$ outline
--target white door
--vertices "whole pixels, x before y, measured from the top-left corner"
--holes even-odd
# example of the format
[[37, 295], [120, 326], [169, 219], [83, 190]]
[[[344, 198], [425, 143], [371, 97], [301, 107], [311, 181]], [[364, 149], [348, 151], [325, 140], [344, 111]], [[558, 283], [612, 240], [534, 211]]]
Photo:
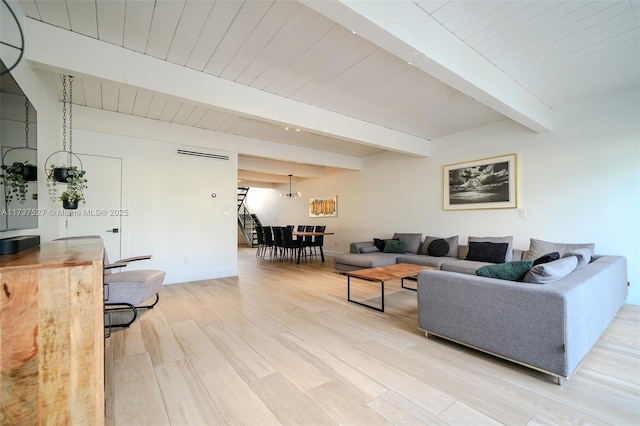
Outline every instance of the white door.
[[121, 234], [122, 218], [128, 213], [122, 209], [122, 158], [107, 157], [84, 154], [77, 154], [82, 162], [82, 168], [86, 171], [87, 187], [84, 191], [85, 203], [79, 203], [78, 210], [69, 212], [66, 222], [66, 237], [88, 235], [96, 235], [102, 237], [110, 262], [121, 259]]

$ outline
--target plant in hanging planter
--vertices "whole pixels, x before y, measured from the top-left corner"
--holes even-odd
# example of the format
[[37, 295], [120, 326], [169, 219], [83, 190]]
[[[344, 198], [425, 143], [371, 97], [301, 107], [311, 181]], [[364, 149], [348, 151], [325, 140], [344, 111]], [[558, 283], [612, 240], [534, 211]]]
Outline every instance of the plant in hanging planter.
[[57, 194], [57, 185], [58, 183], [54, 176], [55, 165], [54, 167], [53, 164], [47, 175], [47, 185], [51, 199], [55, 201], [57, 199], [62, 200], [64, 209], [76, 209], [79, 202], [84, 200], [83, 190], [87, 188], [87, 180], [85, 177], [86, 172], [77, 168], [76, 166], [72, 166], [66, 167], [68, 174], [66, 181], [67, 186], [65, 191], [58, 197]]
[[5, 199], [8, 204], [15, 199], [22, 203], [26, 200], [26, 195], [28, 191], [27, 183], [30, 181], [35, 180], [35, 167], [27, 162], [13, 162], [11, 166], [2, 165], [2, 182], [5, 186]]
[[76, 209], [79, 202], [84, 200], [83, 190], [87, 188], [87, 179], [84, 177], [86, 172], [74, 166], [68, 167], [67, 187], [65, 191], [61, 194], [60, 199], [63, 203], [63, 207], [66, 209]]
[[66, 191], [61, 194], [60, 199], [63, 203], [63, 209], [77, 209], [80, 201], [84, 201], [83, 195], [81, 194]]
[[68, 183], [68, 179], [70, 175], [69, 171], [72, 170], [78, 171], [76, 166], [66, 167], [68, 166], [58, 166], [51, 164], [50, 168], [46, 170], [48, 175], [46, 176], [48, 192], [51, 200], [56, 202], [59, 198], [57, 192], [57, 187], [58, 183]]

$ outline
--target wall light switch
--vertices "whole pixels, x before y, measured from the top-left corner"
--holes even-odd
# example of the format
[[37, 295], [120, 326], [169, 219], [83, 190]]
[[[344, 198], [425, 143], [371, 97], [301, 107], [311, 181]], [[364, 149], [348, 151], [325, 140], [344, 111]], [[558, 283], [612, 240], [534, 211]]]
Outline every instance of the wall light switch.
[[527, 210], [525, 209], [519, 209], [519, 217], [522, 218], [527, 218]]

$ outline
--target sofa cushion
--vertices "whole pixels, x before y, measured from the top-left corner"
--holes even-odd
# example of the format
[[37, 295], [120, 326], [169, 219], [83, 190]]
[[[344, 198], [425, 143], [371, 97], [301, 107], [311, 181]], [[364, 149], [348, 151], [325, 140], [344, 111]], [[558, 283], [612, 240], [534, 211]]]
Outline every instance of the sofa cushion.
[[404, 252], [409, 253], [417, 253], [421, 243], [422, 239], [422, 233], [394, 233], [393, 239], [398, 239], [404, 243]]
[[407, 254], [398, 255], [397, 259], [397, 263], [406, 263], [427, 266], [436, 267], [440, 269], [442, 264], [450, 260], [450, 258], [444, 257], [435, 257], [427, 255], [413, 254], [405, 253]]
[[555, 243], [531, 238], [529, 249], [523, 256], [523, 260], [533, 260], [548, 253], [554, 252], [558, 252], [561, 258], [566, 252], [576, 249], [580, 249], [584, 248], [589, 249], [592, 257], [595, 249], [595, 244], [591, 243]]
[[490, 265], [489, 263], [485, 262], [455, 259], [456, 260], [448, 260], [441, 265], [441, 270], [445, 271], [454, 272], [472, 275], [476, 276], [476, 271], [483, 266]]
[[523, 278], [523, 282], [535, 284], [545, 284], [559, 280], [575, 270], [578, 264], [578, 258], [575, 256], [570, 256], [550, 262], [534, 266], [527, 272]]
[[576, 270], [590, 263], [593, 253], [587, 248], [581, 248], [579, 249], [573, 249], [565, 253], [562, 257], [576, 256], [578, 260], [578, 264]]
[[476, 270], [476, 275], [486, 277], [514, 281], [521, 281], [525, 274], [530, 270], [533, 265], [533, 261], [527, 260], [522, 260], [518, 261], [514, 261], [505, 263], [484, 266]]
[[359, 249], [359, 253], [367, 253], [380, 252], [379, 248], [374, 245], [369, 246], [362, 247]]
[[426, 236], [424, 242], [419, 247], [418, 254], [425, 255], [429, 255], [436, 256], [428, 251], [432, 243], [439, 240], [443, 240], [447, 243], [449, 248], [447, 253], [442, 256], [449, 257], [458, 257], [458, 236], [454, 236], [446, 238], [435, 237], [431, 236]]
[[469, 249], [465, 260], [494, 263], [504, 263], [507, 255], [507, 251], [509, 247], [508, 243], [478, 242], [469, 242]]
[[373, 238], [374, 245], [378, 250], [382, 252], [384, 249], [385, 244], [384, 239], [377, 238]]
[[403, 241], [394, 239], [388, 239], [384, 241], [386, 242], [385, 243], [383, 252], [386, 253], [405, 253], [405, 245]]
[[561, 257], [560, 256], [558, 252], [552, 252], [539, 257], [533, 261], [533, 266], [535, 266], [539, 264], [542, 264], [557, 260]]
[[[500, 263], [509, 262], [513, 260], [513, 236], [501, 237], [476, 237], [470, 236], [468, 239], [469, 246], [473, 242], [481, 242], [500, 243], [504, 243], [508, 244], [504, 259], [500, 262], [493, 262], [496, 263]], [[525, 260], [534, 260], [532, 259], [522, 259]]]

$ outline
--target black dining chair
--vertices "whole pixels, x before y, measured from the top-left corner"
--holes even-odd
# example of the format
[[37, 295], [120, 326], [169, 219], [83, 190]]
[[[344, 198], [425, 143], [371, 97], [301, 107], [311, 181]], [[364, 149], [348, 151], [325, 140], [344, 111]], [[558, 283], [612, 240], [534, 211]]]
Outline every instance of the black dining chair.
[[264, 237], [263, 228], [260, 224], [255, 226], [255, 231], [257, 239], [257, 244], [256, 257], [261, 257], [262, 253], [262, 252], [265, 248], [264, 241]]
[[271, 226], [262, 226], [262, 230], [264, 242], [264, 247], [261, 254], [261, 257], [265, 257], [267, 250], [269, 251], [271, 258], [273, 255], [274, 245], [273, 232]]
[[285, 227], [281, 227], [280, 229], [282, 236], [283, 245], [282, 246], [283, 251], [282, 255], [281, 260], [288, 258], [291, 264], [296, 257], [296, 254], [299, 247], [293, 238], [293, 226], [287, 226]]
[[[307, 257], [307, 249], [309, 249], [309, 255], [311, 255], [311, 246], [313, 241], [313, 237], [311, 236], [304, 236], [304, 238], [302, 246], [303, 253], [302, 251], [302, 257]], [[304, 232], [313, 232], [315, 226], [311, 225], [305, 225], [304, 230]]]
[[[315, 235], [317, 236], [313, 236], [313, 240], [310, 246], [313, 250], [313, 254], [316, 258], [317, 256], [317, 249], [319, 248], [322, 256], [322, 250], [324, 239], [324, 235]], [[316, 226], [315, 227], [315, 232], [325, 232], [326, 228], [326, 226], [322, 225], [318, 225]]]
[[283, 250], [283, 244], [281, 228], [280, 226], [273, 226], [272, 228], [274, 244], [274, 249], [272, 254], [272, 258], [281, 258]]

